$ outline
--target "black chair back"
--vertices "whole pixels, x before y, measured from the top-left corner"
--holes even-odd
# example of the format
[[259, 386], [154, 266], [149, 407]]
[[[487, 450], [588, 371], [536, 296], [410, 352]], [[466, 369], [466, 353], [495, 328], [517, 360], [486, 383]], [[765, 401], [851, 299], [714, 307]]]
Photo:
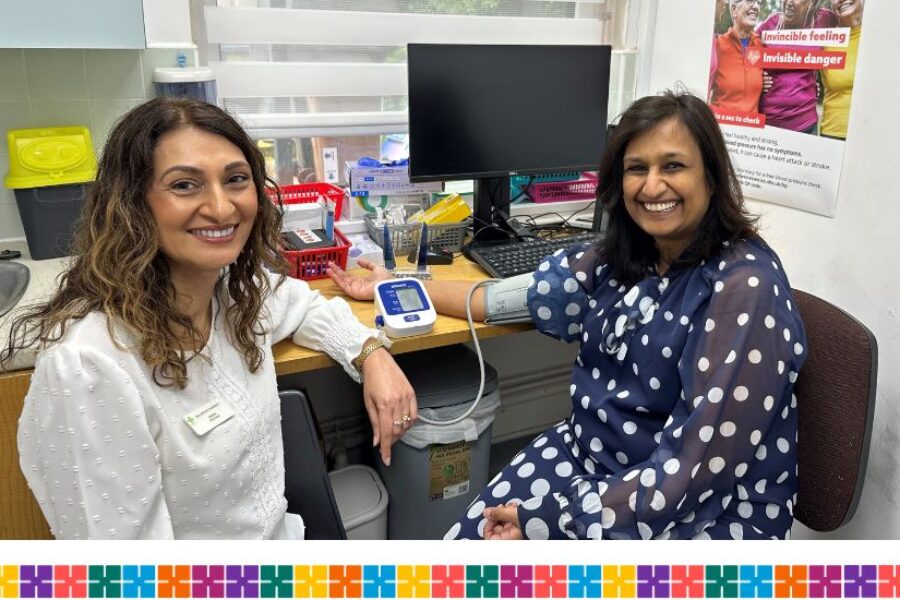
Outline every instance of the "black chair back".
[[285, 472], [285, 494], [288, 504], [288, 512], [301, 515], [304, 521], [306, 539], [347, 539], [319, 443], [315, 417], [310, 401], [304, 392], [297, 390], [280, 390]]
[[876, 339], [868, 328], [846, 312], [824, 300], [800, 290], [793, 290], [807, 334], [809, 351], [807, 360], [800, 372], [795, 387], [798, 406], [798, 497], [794, 512], [795, 518], [811, 529], [818, 531], [831, 531], [849, 522], [856, 510], [865, 478], [875, 404], [878, 356]]

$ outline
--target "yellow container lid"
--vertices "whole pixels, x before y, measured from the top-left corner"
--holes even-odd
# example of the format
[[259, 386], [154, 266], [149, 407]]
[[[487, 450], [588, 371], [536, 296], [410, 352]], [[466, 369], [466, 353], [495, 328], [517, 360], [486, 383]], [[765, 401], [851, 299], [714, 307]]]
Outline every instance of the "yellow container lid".
[[9, 130], [7, 135], [10, 169], [4, 180], [4, 184], [7, 188], [14, 189], [32, 188], [81, 183], [93, 181], [96, 175], [97, 165], [89, 130], [82, 126], [61, 127]]

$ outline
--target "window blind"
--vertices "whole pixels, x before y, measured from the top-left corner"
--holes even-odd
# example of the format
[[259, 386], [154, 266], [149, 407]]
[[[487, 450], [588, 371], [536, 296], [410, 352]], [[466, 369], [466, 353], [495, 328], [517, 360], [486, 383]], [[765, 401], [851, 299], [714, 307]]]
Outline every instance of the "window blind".
[[609, 44], [614, 47], [610, 96], [610, 115], [615, 115], [634, 97], [637, 31], [641, 2], [637, 0], [208, 0], [202, 14], [205, 25], [207, 61], [216, 74], [220, 104], [239, 118], [256, 137], [276, 136], [353, 135], [407, 131], [406, 68], [406, 43], [563, 44]]

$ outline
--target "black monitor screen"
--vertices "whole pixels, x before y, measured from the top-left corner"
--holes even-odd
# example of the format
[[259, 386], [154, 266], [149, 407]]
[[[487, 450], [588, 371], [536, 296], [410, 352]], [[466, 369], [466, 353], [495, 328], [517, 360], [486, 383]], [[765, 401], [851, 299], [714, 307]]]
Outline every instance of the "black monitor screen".
[[607, 46], [483, 45], [409, 44], [408, 49], [408, 78], [410, 145], [410, 179], [414, 181], [465, 179], [504, 176], [512, 174], [538, 174], [564, 170], [590, 170], [598, 167], [606, 139], [611, 48]]

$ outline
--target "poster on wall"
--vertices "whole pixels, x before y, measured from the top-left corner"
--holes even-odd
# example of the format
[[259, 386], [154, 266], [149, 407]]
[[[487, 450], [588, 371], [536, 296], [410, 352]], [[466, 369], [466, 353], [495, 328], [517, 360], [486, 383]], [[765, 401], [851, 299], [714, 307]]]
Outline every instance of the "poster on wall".
[[746, 197], [834, 217], [839, 185], [862, 26], [864, 0], [716, 0], [709, 78], [708, 101], [722, 129]]

